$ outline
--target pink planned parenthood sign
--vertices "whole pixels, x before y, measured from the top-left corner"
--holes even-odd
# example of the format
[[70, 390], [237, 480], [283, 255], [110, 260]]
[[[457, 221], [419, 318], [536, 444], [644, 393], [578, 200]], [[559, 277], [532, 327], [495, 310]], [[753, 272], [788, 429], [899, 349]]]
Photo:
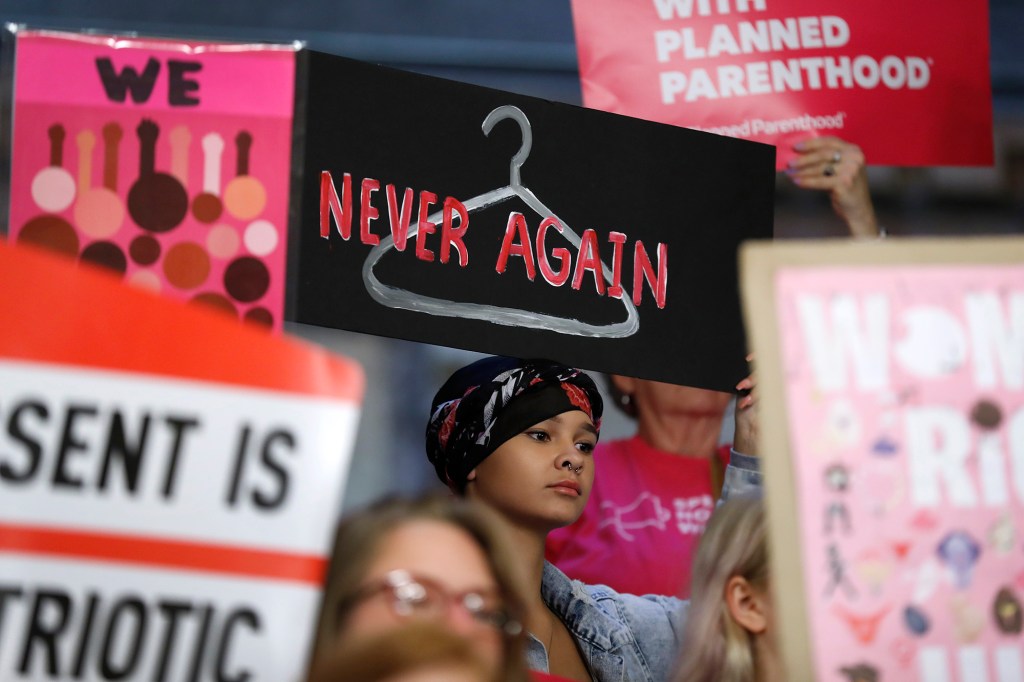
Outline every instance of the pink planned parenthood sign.
[[791, 678], [827, 681], [1018, 682], [1024, 679], [1024, 310], [1024, 239], [1014, 238], [978, 240], [920, 240], [861, 245], [754, 246], [743, 253], [744, 300], [762, 388], [763, 437], [773, 558], [783, 646]]
[[861, 0], [857, 3], [826, 0], [572, 0], [584, 105], [601, 110], [778, 145], [777, 166], [782, 169], [792, 156], [791, 145], [808, 136], [834, 135], [860, 145], [873, 165], [991, 165], [993, 158], [992, 121], [987, 2]]

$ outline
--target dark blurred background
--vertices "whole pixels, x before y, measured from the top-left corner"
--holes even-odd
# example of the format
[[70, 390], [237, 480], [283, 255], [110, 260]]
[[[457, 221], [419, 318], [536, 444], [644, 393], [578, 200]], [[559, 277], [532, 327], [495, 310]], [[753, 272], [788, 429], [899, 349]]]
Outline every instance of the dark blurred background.
[[[290, 0], [220, 0], [175, 2], [148, 0], [0, 0], [0, 19], [39, 28], [125, 32], [188, 38], [272, 42], [304, 41], [310, 48], [389, 66], [574, 104], [581, 102], [570, 0]], [[991, 70], [994, 111], [995, 166], [988, 168], [869, 168], [869, 176], [880, 221], [891, 235], [1024, 234], [1024, 0], [990, 0]], [[423, 455], [422, 437], [429, 397], [450, 370], [476, 356], [464, 352], [291, 324], [288, 331], [357, 358], [365, 365], [370, 380], [345, 507], [360, 504], [386, 490], [415, 490], [436, 483]], [[785, 178], [778, 179], [775, 229], [777, 238], [843, 236], [844, 229], [820, 194], [795, 189]], [[605, 429], [609, 438], [633, 428], [624, 418], [610, 413]]]

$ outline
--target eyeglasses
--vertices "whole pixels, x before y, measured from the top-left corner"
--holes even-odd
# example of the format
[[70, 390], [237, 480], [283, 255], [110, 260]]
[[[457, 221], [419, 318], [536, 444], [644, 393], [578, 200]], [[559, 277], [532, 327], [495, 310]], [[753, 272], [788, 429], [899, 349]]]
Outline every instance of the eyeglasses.
[[443, 585], [429, 578], [414, 575], [404, 570], [393, 570], [380, 579], [361, 588], [348, 600], [339, 605], [339, 613], [360, 602], [382, 593], [386, 594], [393, 613], [400, 617], [430, 620], [442, 618], [448, 614], [453, 605], [459, 605], [477, 622], [511, 636], [515, 636], [522, 632], [522, 625], [507, 614], [497, 592], [481, 591], [450, 592]]

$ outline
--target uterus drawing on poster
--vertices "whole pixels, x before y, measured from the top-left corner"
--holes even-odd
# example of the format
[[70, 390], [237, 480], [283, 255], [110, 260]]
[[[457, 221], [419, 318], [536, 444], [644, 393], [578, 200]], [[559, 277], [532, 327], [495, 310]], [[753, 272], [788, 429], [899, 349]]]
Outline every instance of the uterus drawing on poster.
[[1024, 680], [1024, 319], [1024, 266], [911, 266], [787, 267], [776, 274], [776, 307], [780, 326], [791, 453], [796, 484], [806, 603], [816, 679], [850, 681], [892, 680], [1009, 682]]
[[207, 304], [238, 318], [281, 329], [283, 325], [294, 86], [294, 46], [216, 44], [36, 31], [17, 32], [9, 237], [13, 242], [37, 245], [110, 270], [130, 283], [171, 297]]

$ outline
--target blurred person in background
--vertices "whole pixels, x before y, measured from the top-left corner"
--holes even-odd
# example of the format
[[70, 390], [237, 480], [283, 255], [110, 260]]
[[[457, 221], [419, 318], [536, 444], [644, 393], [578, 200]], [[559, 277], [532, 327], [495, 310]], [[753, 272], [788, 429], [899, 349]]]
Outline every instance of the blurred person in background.
[[[571, 577], [588, 583], [605, 584], [623, 593], [672, 595], [687, 598], [690, 594], [690, 568], [696, 544], [720, 494], [731, 447], [720, 444], [723, 420], [734, 394], [612, 374], [609, 387], [614, 404], [638, 422], [634, 437], [603, 443], [594, 452], [603, 474], [596, 482], [587, 508], [577, 522], [548, 535], [546, 558]], [[854, 238], [877, 238], [880, 233], [870, 196], [864, 156], [859, 147], [835, 137], [806, 138], [795, 147], [798, 155], [784, 172], [799, 188], [828, 192], [833, 208]]]
[[412, 498], [389, 497], [343, 518], [339, 526], [321, 612], [312, 669], [317, 670], [339, 645], [354, 646], [413, 622], [432, 622], [467, 640], [494, 680], [520, 682], [529, 679], [524, 658], [523, 618], [525, 613], [520, 580], [514, 573], [515, 562], [493, 515], [476, 504], [441, 493]]
[[[602, 399], [592, 379], [581, 371], [555, 362], [504, 357], [486, 357], [455, 371], [433, 398], [426, 434], [426, 451], [440, 478], [456, 493], [493, 509], [507, 523], [517, 565], [526, 579], [527, 662], [533, 670], [548, 672], [573, 680], [621, 680], [659, 682], [670, 677], [678, 657], [681, 632], [686, 618], [687, 602], [667, 596], [621, 594], [609, 588], [576, 582], [544, 560], [544, 543], [549, 532], [574, 522], [582, 513], [595, 479], [596, 461], [592, 454], [600, 433]], [[759, 487], [758, 458], [735, 452], [724, 474], [724, 495]], [[752, 398], [746, 397], [737, 411], [737, 448], [753, 444], [748, 439], [754, 432]]]
[[723, 502], [711, 517], [696, 554], [693, 569], [693, 596], [690, 603], [690, 612], [683, 636], [683, 646], [688, 656], [682, 660], [673, 682], [773, 682], [785, 679], [777, 652], [770, 582], [767, 530], [763, 502], [759, 496], [742, 496]]

